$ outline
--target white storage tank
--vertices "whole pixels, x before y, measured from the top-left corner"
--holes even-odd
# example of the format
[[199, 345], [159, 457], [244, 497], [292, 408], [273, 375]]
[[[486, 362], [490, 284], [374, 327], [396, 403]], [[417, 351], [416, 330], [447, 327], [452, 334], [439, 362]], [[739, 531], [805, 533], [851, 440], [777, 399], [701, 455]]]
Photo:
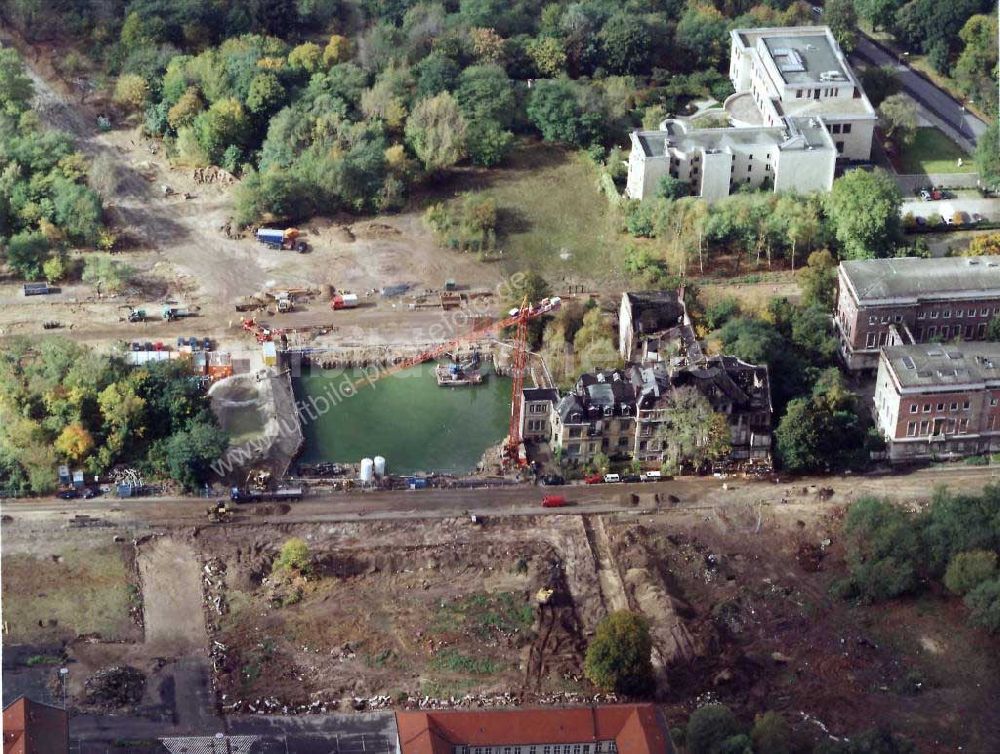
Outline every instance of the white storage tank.
[[386, 463], [386, 459], [382, 456], [374, 456], [374, 473], [376, 478], [380, 478], [385, 475]]
[[374, 464], [372, 458], [363, 458], [361, 462], [359, 478], [361, 482], [365, 484], [370, 483], [373, 479], [373, 468]]

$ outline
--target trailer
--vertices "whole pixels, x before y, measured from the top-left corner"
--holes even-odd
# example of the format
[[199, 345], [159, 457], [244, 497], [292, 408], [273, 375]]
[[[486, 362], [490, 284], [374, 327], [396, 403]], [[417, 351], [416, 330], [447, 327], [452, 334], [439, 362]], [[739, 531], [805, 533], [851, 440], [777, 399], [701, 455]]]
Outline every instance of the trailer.
[[162, 319], [166, 321], [174, 321], [178, 319], [196, 316], [195, 315], [195, 311], [189, 308], [184, 307], [168, 306], [163, 306], [162, 315]]
[[343, 294], [336, 294], [334, 295], [330, 305], [333, 310], [356, 308], [359, 304], [359, 300], [356, 294], [345, 293]]
[[308, 248], [308, 244], [300, 238], [300, 230], [293, 228], [283, 229], [259, 228], [255, 234], [258, 242], [272, 249], [279, 250], [294, 250], [303, 254]]
[[266, 501], [281, 502], [300, 501], [303, 496], [303, 489], [299, 487], [279, 488], [275, 490], [257, 490], [240, 487], [231, 487], [230, 492], [230, 500], [238, 504], [243, 503], [250, 503]]
[[23, 286], [23, 296], [47, 295], [55, 292], [57, 290], [44, 281], [39, 283], [25, 283]]

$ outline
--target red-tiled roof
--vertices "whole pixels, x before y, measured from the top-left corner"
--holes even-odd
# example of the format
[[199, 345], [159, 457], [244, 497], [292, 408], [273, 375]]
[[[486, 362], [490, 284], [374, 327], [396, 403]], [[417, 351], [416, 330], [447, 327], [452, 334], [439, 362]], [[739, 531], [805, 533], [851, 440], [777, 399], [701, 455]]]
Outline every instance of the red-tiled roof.
[[483, 746], [494, 745], [562, 744], [584, 743], [614, 740], [621, 754], [669, 754], [673, 752], [665, 719], [653, 704], [638, 704], [567, 708], [545, 708], [502, 710], [396, 712], [396, 719], [402, 754], [452, 754], [455, 745]]
[[68, 718], [65, 710], [20, 697], [3, 710], [3, 754], [68, 754]]

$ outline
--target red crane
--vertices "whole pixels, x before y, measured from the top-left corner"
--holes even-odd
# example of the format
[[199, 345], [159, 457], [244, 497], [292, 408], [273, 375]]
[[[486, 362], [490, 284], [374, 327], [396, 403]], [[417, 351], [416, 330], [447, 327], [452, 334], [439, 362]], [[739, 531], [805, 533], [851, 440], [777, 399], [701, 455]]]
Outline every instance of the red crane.
[[511, 361], [512, 389], [511, 412], [507, 448], [508, 456], [512, 461], [516, 462], [519, 456], [519, 448], [521, 440], [520, 431], [520, 416], [522, 404], [522, 391], [528, 356], [527, 347], [527, 330], [528, 322], [532, 317], [532, 309], [525, 296], [517, 314], [517, 327]]

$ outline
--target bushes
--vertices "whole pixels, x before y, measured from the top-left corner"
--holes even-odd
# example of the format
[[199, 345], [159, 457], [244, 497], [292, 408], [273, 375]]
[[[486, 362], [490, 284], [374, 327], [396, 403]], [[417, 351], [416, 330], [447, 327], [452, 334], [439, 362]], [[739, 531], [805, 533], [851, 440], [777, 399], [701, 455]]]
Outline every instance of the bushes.
[[984, 550], [976, 550], [957, 554], [952, 558], [944, 577], [944, 584], [952, 592], [960, 596], [964, 596], [978, 587], [982, 583], [993, 579], [997, 572], [997, 553]]
[[465, 194], [460, 203], [442, 204], [434, 204], [426, 210], [424, 217], [426, 223], [434, 232], [441, 244], [456, 250], [482, 252], [492, 251], [495, 246], [496, 234], [497, 208], [493, 199], [472, 194]]
[[620, 611], [610, 614], [598, 624], [594, 637], [588, 645], [584, 667], [588, 679], [603, 691], [635, 696], [649, 693], [654, 686], [651, 659], [652, 643], [649, 632], [649, 624], [643, 616], [627, 611]]

